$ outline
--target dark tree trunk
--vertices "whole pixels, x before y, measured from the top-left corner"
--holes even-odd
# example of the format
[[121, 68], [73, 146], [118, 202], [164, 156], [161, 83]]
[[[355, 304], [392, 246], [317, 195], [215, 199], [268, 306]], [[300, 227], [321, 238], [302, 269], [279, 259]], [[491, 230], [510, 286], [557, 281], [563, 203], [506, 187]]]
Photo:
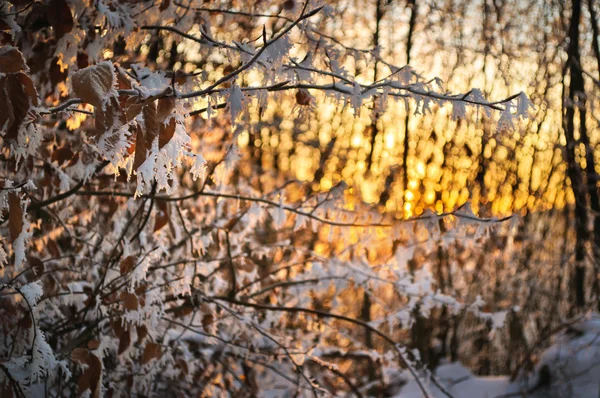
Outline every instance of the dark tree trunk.
[[[592, 146], [590, 144], [586, 149], [588, 160], [587, 166], [590, 172], [588, 175], [588, 188], [590, 192], [591, 207], [594, 212], [593, 235], [594, 249], [593, 251], [596, 264], [600, 263], [600, 196], [598, 186], [600, 179], [595, 169], [596, 163]], [[598, 19], [595, 7], [594, 0], [588, 0], [588, 7], [590, 14], [590, 23], [592, 31], [592, 50], [597, 62], [598, 73], [596, 78], [600, 80], [600, 44], [599, 39], [600, 33], [600, 29], [598, 25]], [[596, 284], [596, 294], [599, 296], [597, 306], [600, 311], [600, 287]]]
[[[402, 171], [402, 186], [403, 190], [407, 190], [408, 180], [408, 165], [407, 165], [409, 150], [409, 144], [410, 136], [409, 129], [410, 113], [408, 110], [407, 112], [404, 125], [404, 134], [403, 156]], [[413, 43], [413, 38], [418, 11], [417, 0], [409, 0], [408, 5], [411, 9], [411, 16], [409, 22], [409, 27], [407, 39], [406, 55], [407, 59], [407, 65], [410, 64], [411, 58], [411, 51]]]
[[[580, 308], [585, 306], [585, 268], [584, 264], [586, 244], [589, 238], [588, 226], [587, 193], [583, 171], [577, 160], [576, 149], [578, 142], [575, 137], [576, 127], [576, 111], [579, 110], [579, 130], [580, 138], [583, 142], [583, 134], [587, 135], [585, 123], [585, 101], [583, 76], [580, 66], [579, 35], [579, 25], [581, 17], [581, 0], [572, 0], [572, 12], [569, 29], [569, 42], [567, 66], [564, 71], [569, 74], [570, 80], [568, 86], [563, 87], [568, 96], [563, 105], [566, 109], [564, 113], [564, 125], [566, 141], [567, 174], [570, 180], [575, 199], [576, 257], [576, 264], [573, 279], [573, 286], [576, 306]], [[566, 78], [562, 83], [567, 84]]]

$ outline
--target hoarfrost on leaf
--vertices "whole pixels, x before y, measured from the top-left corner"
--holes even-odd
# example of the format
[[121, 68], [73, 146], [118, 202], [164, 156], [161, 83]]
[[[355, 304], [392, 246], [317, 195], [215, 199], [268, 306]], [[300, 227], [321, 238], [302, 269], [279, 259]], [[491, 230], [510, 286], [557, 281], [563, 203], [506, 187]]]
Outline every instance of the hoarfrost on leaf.
[[535, 108], [533, 104], [524, 92], [521, 91], [518, 97], [517, 98], [517, 116], [526, 119], [528, 119], [530, 114], [530, 109], [535, 111]]
[[235, 124], [236, 119], [238, 115], [242, 112], [243, 108], [244, 95], [237, 83], [234, 83], [231, 88], [229, 92], [228, 102], [231, 114], [232, 124]]
[[34, 281], [36, 282], [29, 283], [20, 287], [19, 289], [21, 293], [27, 301], [32, 307], [36, 305], [39, 299], [43, 295], [43, 290], [40, 281]]

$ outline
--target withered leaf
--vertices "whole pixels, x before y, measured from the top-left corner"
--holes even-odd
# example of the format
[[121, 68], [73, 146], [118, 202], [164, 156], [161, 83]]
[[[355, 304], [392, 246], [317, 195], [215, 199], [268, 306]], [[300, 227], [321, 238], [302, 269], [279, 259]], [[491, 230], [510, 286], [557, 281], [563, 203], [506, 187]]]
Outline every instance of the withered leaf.
[[100, 383], [99, 383], [102, 371], [102, 364], [99, 358], [93, 354], [88, 353], [89, 356], [86, 363], [88, 366], [84, 371], [80, 377], [78, 383], [78, 394], [81, 395], [87, 390], [90, 389], [92, 393], [91, 396], [95, 398], [100, 396]]
[[125, 293], [124, 298], [123, 296], [124, 304], [124, 305], [127, 310], [131, 310], [133, 311], [137, 310], [139, 306], [139, 302], [137, 297], [135, 294], [129, 293]]
[[158, 101], [156, 117], [159, 122], [163, 122], [167, 117], [171, 115], [175, 105], [175, 97], [170, 96], [168, 97], [163, 97], [158, 99]]
[[284, 10], [288, 10], [289, 11], [294, 9], [295, 5], [295, 1], [293, 0], [287, 0], [283, 2], [283, 6], [282, 6]]
[[28, 256], [28, 261], [31, 271], [27, 273], [26, 277], [29, 282], [36, 280], [41, 276], [45, 269], [44, 263], [37, 257], [33, 256]]
[[23, 228], [23, 211], [21, 205], [21, 201], [18, 195], [13, 192], [8, 192], [9, 218], [9, 224], [10, 242], [13, 243], [18, 237], [21, 233]]
[[179, 357], [176, 361], [177, 366], [181, 371], [181, 375], [179, 376], [183, 379], [189, 372], [189, 368], [186, 361], [184, 359], [180, 358]]
[[90, 350], [94, 350], [98, 348], [100, 346], [100, 342], [97, 340], [93, 339], [89, 341], [88, 342], [88, 347]]
[[154, 232], [158, 231], [168, 223], [168, 217], [163, 213], [161, 214], [157, 214], [156, 216], [154, 228]]
[[136, 170], [143, 164], [146, 159], [147, 155], [146, 141], [144, 131], [142, 127], [138, 125], [136, 128], [135, 143], [135, 151], [134, 158], [133, 169]]
[[121, 66], [117, 66], [116, 68], [117, 72], [117, 78], [118, 88], [121, 89], [131, 89], [132, 85], [130, 79], [125, 71]]
[[48, 5], [41, 2], [34, 2], [27, 13], [23, 22], [23, 26], [27, 31], [31, 32], [35, 32], [40, 30], [51, 26], [48, 19]]
[[122, 111], [121, 116], [121, 122], [124, 124], [132, 120], [142, 111], [144, 104], [137, 96], [121, 96], [119, 99]]
[[121, 275], [123, 275], [127, 273], [133, 269], [136, 263], [136, 259], [135, 256], [129, 256], [127, 257], [121, 261], [120, 266], [120, 271]]
[[0, 49], [0, 73], [15, 73], [21, 71], [26, 71], [28, 68], [22, 53], [16, 48], [11, 46], [5, 46]]
[[30, 313], [25, 313], [21, 318], [19, 321], [18, 325], [24, 330], [27, 330], [33, 326], [33, 322], [31, 316], [28, 314]]
[[101, 135], [106, 132], [109, 131], [118, 125], [118, 117], [120, 110], [120, 106], [116, 98], [111, 97], [109, 101], [104, 105], [104, 109], [101, 107], [96, 107], [94, 111], [95, 119], [95, 132], [97, 136]]
[[116, 337], [120, 337], [125, 331], [125, 329], [120, 319], [117, 319], [113, 321], [112, 320], [111, 325], [115, 333]]
[[87, 364], [90, 354], [88, 350], [89, 349], [81, 348], [76, 348], [72, 351], [71, 356], [71, 360], [80, 364]]
[[129, 330], [124, 330], [120, 336], [119, 335], [119, 340], [118, 355], [122, 354], [123, 352], [127, 350], [131, 343], [131, 334]]
[[177, 123], [176, 124], [175, 118], [171, 118], [166, 124], [161, 124], [160, 128], [159, 141], [159, 149], [163, 147], [169, 143], [171, 139], [174, 135]]
[[135, 290], [134, 290], [137, 295], [140, 296], [145, 294], [147, 289], [147, 285], [146, 284], [142, 284], [137, 287], [136, 286]]
[[47, 15], [48, 21], [54, 30], [57, 39], [72, 31], [74, 24], [73, 17], [70, 8], [65, 0], [50, 0], [47, 10]]
[[115, 75], [113, 71], [112, 63], [108, 62], [101, 63], [88, 67], [73, 73], [71, 83], [73, 90], [78, 97], [84, 101], [91, 104], [96, 107], [102, 107], [113, 87], [116, 83]]
[[137, 327], [138, 341], [137, 339], [138, 343], [141, 343], [148, 333], [147, 327], [144, 325], [142, 325]]
[[[10, 383], [9, 380], [5, 380], [1, 385], [0, 383], [0, 396], [3, 397], [8, 398], [12, 398], [14, 397], [14, 393], [13, 388]], [[1, 22], [3, 21], [0, 21], [0, 29], [1, 27]]]
[[144, 121], [146, 145], [149, 148], [151, 148], [153, 142], [159, 131], [159, 126], [160, 122], [158, 119], [157, 109], [155, 101], [145, 104], [142, 110]]
[[61, 82], [65, 81], [68, 75], [68, 67], [61, 71], [61, 66], [59, 63], [59, 57], [54, 57], [51, 62], [49, 70], [50, 80], [53, 85], [56, 85]]
[[56, 149], [52, 152], [51, 158], [51, 162], [53, 162], [57, 161], [59, 165], [61, 165], [65, 162], [70, 160], [73, 158], [74, 154], [69, 143], [67, 143], [62, 146]]
[[209, 330], [210, 325], [214, 322], [214, 316], [211, 314], [205, 314], [202, 318], [202, 324], [203, 328], [207, 333], [210, 332], [210, 328]]
[[52, 239], [48, 239], [46, 247], [47, 250], [50, 255], [55, 258], [60, 257], [61, 253], [61, 252], [56, 242]]
[[88, 54], [80, 50], [77, 54], [76, 60], [77, 66], [79, 69], [83, 69], [89, 66], [89, 58]]
[[158, 358], [161, 356], [161, 347], [157, 344], [152, 342], [148, 342], [145, 347], [143, 353], [141, 363], [143, 365], [149, 362], [153, 359]]
[[159, 10], [162, 11], [166, 10], [169, 6], [170, 4], [170, 0], [162, 0], [160, 5]]
[[312, 98], [312, 97], [308, 91], [309, 90], [303, 89], [299, 89], [296, 93], [295, 97], [296, 101], [299, 105], [306, 106], [311, 104]]
[[29, 76], [22, 72], [17, 72], [6, 75], [0, 78], [0, 109], [4, 110], [0, 114], [0, 126], [7, 126], [6, 130], [5, 139], [16, 139], [18, 134], [19, 128], [25, 120], [32, 106], [39, 105], [37, 93]]
[[131, 133], [130, 140], [130, 144], [128, 148], [127, 149], [127, 153], [130, 155], [134, 153], [136, 148], [137, 132], [137, 131], [141, 129], [139, 125], [130, 125], [129, 128], [129, 132]]
[[152, 101], [144, 105], [142, 112], [144, 120], [144, 127], [137, 130], [136, 139], [136, 145], [133, 169], [136, 170], [144, 163], [152, 146], [152, 144], [159, 132], [159, 123], [157, 119], [157, 113], [155, 101]]

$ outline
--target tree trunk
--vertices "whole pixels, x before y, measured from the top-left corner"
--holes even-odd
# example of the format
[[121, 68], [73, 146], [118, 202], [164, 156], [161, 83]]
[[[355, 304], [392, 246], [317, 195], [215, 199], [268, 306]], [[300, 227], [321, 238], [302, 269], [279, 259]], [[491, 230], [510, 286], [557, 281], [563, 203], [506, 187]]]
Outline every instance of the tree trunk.
[[568, 94], [568, 101], [563, 101], [564, 113], [564, 125], [566, 140], [566, 157], [568, 167], [567, 174], [570, 180], [575, 199], [576, 259], [575, 271], [572, 279], [576, 306], [580, 308], [585, 306], [585, 268], [584, 264], [586, 243], [589, 239], [588, 226], [587, 199], [587, 190], [585, 186], [583, 170], [577, 161], [576, 150], [578, 142], [575, 138], [575, 132], [577, 127], [575, 122], [576, 110], [579, 110], [579, 130], [580, 138], [583, 142], [583, 134], [587, 135], [585, 120], [585, 101], [583, 76], [580, 66], [579, 37], [579, 24], [581, 17], [581, 0], [572, 0], [572, 12], [569, 30], [569, 41], [567, 67], [564, 71], [569, 74], [570, 80], [566, 87], [566, 79], [563, 79], [564, 89]]
[[[409, 131], [410, 111], [407, 110], [404, 127], [403, 163], [402, 164], [402, 187], [405, 192], [407, 190], [408, 182], [408, 165], [407, 165], [409, 150], [409, 144], [410, 136]], [[406, 55], [407, 59], [407, 65], [410, 64], [411, 58], [411, 51], [413, 42], [413, 38], [418, 11], [417, 2], [416, 0], [409, 0], [408, 5], [411, 9], [411, 16], [409, 22], [409, 29], [407, 39]]]
[[[588, 188], [590, 193], [591, 207], [593, 211], [594, 222], [593, 225], [593, 233], [594, 237], [593, 241], [594, 247], [593, 253], [596, 264], [600, 263], [600, 194], [598, 189], [598, 185], [600, 179], [595, 168], [596, 164], [594, 157], [593, 147], [589, 145], [585, 147], [588, 160], [587, 165], [589, 170], [588, 177]], [[592, 31], [592, 50], [597, 62], [598, 73], [597, 77], [600, 81], [600, 45], [599, 38], [600, 32], [594, 1], [588, 0], [588, 7], [590, 14], [590, 23]], [[600, 287], [596, 285], [597, 293], [600, 297]], [[597, 306], [600, 311], [600, 298], [599, 296]]]

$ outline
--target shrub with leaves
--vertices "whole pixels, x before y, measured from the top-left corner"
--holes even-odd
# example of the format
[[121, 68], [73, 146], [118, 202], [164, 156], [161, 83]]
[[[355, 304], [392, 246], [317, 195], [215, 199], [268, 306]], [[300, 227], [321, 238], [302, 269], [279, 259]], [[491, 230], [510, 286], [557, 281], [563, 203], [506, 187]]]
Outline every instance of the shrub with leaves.
[[[449, 228], [461, 236], [484, 234], [503, 220], [477, 218], [468, 208], [406, 220], [379, 213], [363, 204], [346, 200], [343, 184], [323, 193], [278, 173], [266, 173], [248, 158], [248, 148], [238, 147], [240, 134], [253, 128], [262, 111], [286, 97], [295, 102], [300, 121], [323, 103], [352, 108], [355, 114], [377, 103], [406, 102], [423, 114], [433, 107], [452, 107], [454, 117], [463, 118], [482, 109], [498, 118], [500, 127], [511, 127], [513, 119], [526, 116], [530, 103], [523, 93], [491, 103], [477, 90], [459, 94], [446, 93], [436, 80], [426, 80], [408, 66], [398, 67], [380, 60], [377, 50], [366, 54], [349, 53], [319, 30], [337, 15], [334, 7], [314, 1], [257, 2], [254, 8], [241, 1], [192, 2], [180, 1], [49, 0], [29, 2], [13, 0], [0, 5], [0, 115], [2, 159], [0, 182], [0, 396], [116, 396], [172, 394], [179, 396], [294, 396], [351, 393], [366, 396], [375, 371], [383, 390], [391, 373], [408, 369], [427, 396], [427, 387], [420, 379], [418, 355], [401, 344], [405, 328], [437, 307], [487, 318], [480, 301], [464, 303], [438, 291], [428, 266], [416, 268], [410, 264], [416, 241], [436, 239]], [[353, 77], [346, 65], [360, 57], [372, 68], [377, 61], [388, 69], [384, 77], [371, 82]], [[360, 313], [361, 303], [371, 300], [374, 310]], [[374, 250], [384, 252], [373, 263]]]

